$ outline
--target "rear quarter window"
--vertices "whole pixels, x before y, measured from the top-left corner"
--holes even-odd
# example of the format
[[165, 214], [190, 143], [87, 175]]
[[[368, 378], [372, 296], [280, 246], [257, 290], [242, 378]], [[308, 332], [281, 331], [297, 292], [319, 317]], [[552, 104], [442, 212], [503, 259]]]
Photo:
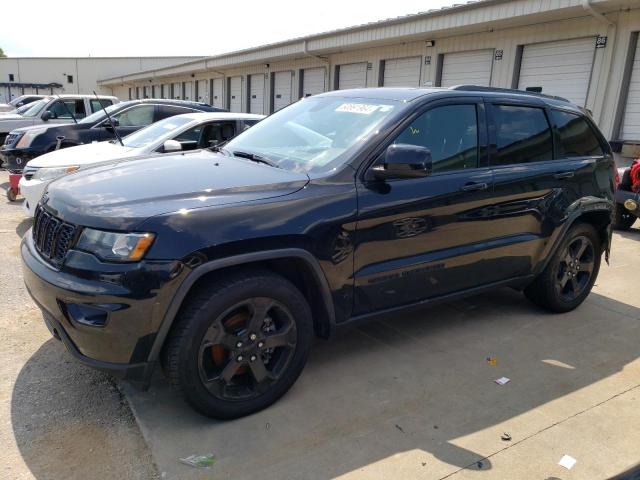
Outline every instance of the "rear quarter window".
[[603, 154], [602, 147], [595, 133], [587, 121], [581, 116], [567, 112], [558, 110], [551, 110], [552, 119], [555, 125], [558, 139], [557, 144], [557, 157], [561, 159], [566, 158], [589, 156], [598, 156]]

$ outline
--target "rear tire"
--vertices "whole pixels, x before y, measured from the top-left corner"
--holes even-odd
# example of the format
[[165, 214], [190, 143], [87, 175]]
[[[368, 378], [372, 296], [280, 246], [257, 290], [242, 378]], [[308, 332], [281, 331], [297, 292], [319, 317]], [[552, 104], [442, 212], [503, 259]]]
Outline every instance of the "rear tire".
[[597, 231], [591, 224], [580, 223], [571, 227], [554, 255], [549, 262], [545, 269], [524, 291], [527, 298], [533, 302], [553, 312], [560, 313], [571, 311], [580, 305], [589, 294], [597, 277], [601, 263], [602, 247], [600, 238]]
[[616, 203], [615, 206], [613, 228], [620, 230], [629, 230], [636, 221], [637, 217], [625, 209], [623, 205]]
[[10, 202], [15, 202], [17, 199], [17, 195], [15, 191], [11, 188], [9, 188], [6, 192], [7, 197]]
[[162, 358], [164, 370], [174, 388], [181, 392], [188, 403], [202, 414], [219, 419], [231, 419], [254, 413], [267, 407], [284, 395], [297, 379], [306, 363], [313, 336], [313, 325], [311, 311], [304, 297], [296, 287], [283, 277], [265, 270], [243, 270], [225, 278], [206, 282], [190, 295], [175, 321], [164, 348]]

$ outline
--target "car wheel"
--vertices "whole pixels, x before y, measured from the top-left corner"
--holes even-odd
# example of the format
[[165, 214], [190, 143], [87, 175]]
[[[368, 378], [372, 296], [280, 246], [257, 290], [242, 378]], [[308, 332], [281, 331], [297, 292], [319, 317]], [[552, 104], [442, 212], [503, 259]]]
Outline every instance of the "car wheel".
[[614, 213], [614, 217], [613, 228], [620, 230], [629, 230], [636, 220], [637, 217], [631, 213], [622, 205], [616, 203]]
[[6, 195], [9, 201], [11, 202], [15, 202], [17, 199], [17, 194], [14, 189], [10, 188], [8, 188], [6, 192]]
[[232, 419], [258, 411], [272, 404], [290, 388], [299, 376], [307, 359], [313, 335], [313, 324], [310, 309], [304, 297], [294, 285], [283, 277], [267, 271], [246, 270], [222, 280], [215, 280], [201, 285], [190, 296], [181, 310], [163, 351], [163, 367], [173, 386], [179, 390], [194, 408], [205, 415], [219, 419]]
[[543, 272], [525, 289], [525, 295], [533, 302], [551, 311], [560, 313], [572, 310], [581, 304], [590, 292], [599, 272], [602, 250], [601, 242], [598, 233], [592, 225], [581, 223], [571, 227], [558, 249]]

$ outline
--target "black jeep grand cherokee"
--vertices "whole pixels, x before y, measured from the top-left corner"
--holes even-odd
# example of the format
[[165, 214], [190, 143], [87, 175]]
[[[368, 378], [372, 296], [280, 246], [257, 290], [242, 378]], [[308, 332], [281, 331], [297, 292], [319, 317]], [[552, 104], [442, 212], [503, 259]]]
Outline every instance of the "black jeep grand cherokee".
[[170, 380], [199, 412], [218, 418], [234, 418], [265, 408], [291, 388], [306, 362], [313, 334], [327, 338], [337, 327], [367, 317], [507, 285], [524, 290], [526, 297], [554, 312], [574, 310], [589, 293], [599, 270], [602, 252], [609, 250], [615, 173], [610, 148], [587, 114], [562, 99], [511, 91], [465, 86], [448, 89], [374, 89], [330, 92], [296, 102], [238, 136], [217, 152], [184, 153], [161, 162], [145, 159], [70, 175], [52, 184], [38, 208], [32, 230], [26, 234], [22, 246], [26, 286], [41, 309], [50, 329], [80, 361], [147, 386], [153, 367], [160, 362]]

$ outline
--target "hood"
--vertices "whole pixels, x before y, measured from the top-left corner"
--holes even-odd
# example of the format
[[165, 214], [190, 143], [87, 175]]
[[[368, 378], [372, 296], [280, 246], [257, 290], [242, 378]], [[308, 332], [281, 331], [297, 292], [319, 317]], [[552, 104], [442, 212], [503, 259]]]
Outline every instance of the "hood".
[[7, 113], [0, 115], [0, 121], [9, 120], [24, 119], [26, 118], [21, 115], [16, 113], [8, 112]]
[[[77, 124], [73, 123], [67, 124], [51, 124], [41, 123], [41, 124], [22, 127], [14, 129], [15, 132], [22, 133], [32, 129], [45, 129], [47, 134], [52, 136], [56, 137], [59, 131], [62, 135], [66, 132], [77, 130], [83, 130], [91, 128], [93, 126], [90, 124]], [[7, 117], [3, 115], [0, 119], [4, 119]], [[17, 116], [20, 118], [25, 118], [20, 115]]]
[[56, 215], [71, 223], [103, 229], [130, 230], [143, 221], [152, 216], [175, 212], [183, 213], [195, 208], [212, 207], [277, 197], [293, 193], [304, 187], [310, 181], [306, 174], [276, 168], [246, 160], [207, 151], [199, 151], [185, 154], [156, 156], [119, 163], [115, 165], [100, 166], [66, 176], [51, 183], [44, 197], [48, 208]]
[[28, 163], [29, 167], [43, 168], [44, 167], [59, 167], [75, 165], [84, 166], [111, 160], [140, 155], [140, 150], [132, 147], [124, 147], [119, 144], [114, 144], [107, 141], [87, 144], [56, 150], [38, 157]]

